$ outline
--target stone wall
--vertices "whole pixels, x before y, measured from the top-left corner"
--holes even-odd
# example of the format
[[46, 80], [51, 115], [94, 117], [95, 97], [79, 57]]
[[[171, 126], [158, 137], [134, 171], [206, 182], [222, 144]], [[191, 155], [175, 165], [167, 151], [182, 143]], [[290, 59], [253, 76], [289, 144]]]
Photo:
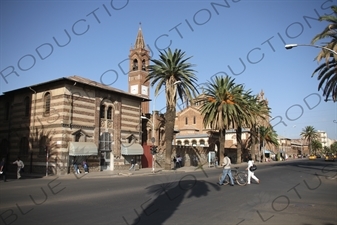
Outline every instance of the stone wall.
[[[196, 159], [200, 165], [201, 164], [207, 163], [207, 155], [209, 151], [209, 147], [202, 147], [182, 146], [173, 146], [171, 161], [172, 168], [174, 167], [173, 158], [174, 156], [179, 155], [182, 157], [182, 165], [185, 166], [196, 166], [197, 164]], [[159, 168], [164, 168], [165, 164], [165, 152], [161, 152], [157, 154], [156, 155], [156, 162], [157, 160], [156, 168], [161, 167]]]

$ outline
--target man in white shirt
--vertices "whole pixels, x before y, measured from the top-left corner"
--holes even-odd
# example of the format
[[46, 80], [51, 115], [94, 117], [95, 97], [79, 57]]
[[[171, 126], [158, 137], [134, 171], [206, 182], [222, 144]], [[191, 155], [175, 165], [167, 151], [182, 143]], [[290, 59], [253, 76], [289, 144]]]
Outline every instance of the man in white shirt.
[[229, 157], [228, 157], [226, 153], [224, 153], [223, 171], [223, 173], [221, 179], [220, 179], [218, 184], [221, 186], [222, 184], [223, 186], [223, 181], [224, 181], [226, 176], [228, 175], [230, 180], [230, 185], [233, 186], [234, 186], [234, 182], [231, 171], [231, 161]]
[[21, 160], [19, 156], [15, 162], [13, 162], [13, 164], [17, 164], [17, 179], [20, 179], [21, 177], [21, 173], [20, 175], [21, 169], [25, 168], [24, 167], [24, 164]]

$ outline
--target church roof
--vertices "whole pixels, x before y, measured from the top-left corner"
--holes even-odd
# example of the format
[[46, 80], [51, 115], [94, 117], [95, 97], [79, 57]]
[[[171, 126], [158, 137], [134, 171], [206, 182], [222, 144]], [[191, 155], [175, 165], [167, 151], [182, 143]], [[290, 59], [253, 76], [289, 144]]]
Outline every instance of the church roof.
[[70, 81], [75, 83], [74, 85], [77, 83], [81, 83], [85, 85], [89, 85], [89, 86], [110, 91], [111, 91], [125, 95], [133, 96], [140, 99], [143, 99], [143, 101], [150, 101], [150, 99], [142, 96], [132, 94], [124, 91], [99, 82], [94, 81], [80, 76], [74, 75], [75, 76], [63, 77], [37, 84], [24, 87], [18, 89], [5, 92], [2, 94], [8, 94], [24, 90], [28, 88], [28, 89], [35, 88], [41, 86], [48, 85], [54, 83], [67, 81], [69, 82]]

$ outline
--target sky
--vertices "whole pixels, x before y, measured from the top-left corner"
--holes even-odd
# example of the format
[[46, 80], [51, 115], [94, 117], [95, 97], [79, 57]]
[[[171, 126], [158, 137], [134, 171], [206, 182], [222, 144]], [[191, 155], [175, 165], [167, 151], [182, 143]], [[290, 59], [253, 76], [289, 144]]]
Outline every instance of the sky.
[[[128, 57], [131, 46], [135, 43], [137, 33], [140, 26], [143, 32], [144, 38], [153, 59], [158, 58], [158, 53], [168, 48], [183, 50], [190, 59], [190, 63], [195, 64], [194, 68], [200, 85], [211, 80], [215, 75], [230, 76], [238, 83], [243, 85], [257, 95], [262, 89], [271, 109], [272, 124], [278, 135], [297, 139], [305, 126], [312, 126], [317, 130], [326, 131], [330, 139], [337, 139], [337, 104], [331, 101], [325, 102], [318, 85], [317, 75], [312, 78], [312, 74], [319, 64], [314, 59], [321, 49], [308, 46], [299, 46], [290, 50], [285, 49], [285, 44], [310, 44], [313, 37], [324, 29], [328, 23], [317, 20], [320, 15], [331, 14], [331, 5], [337, 5], [337, 0], [263, 0], [164, 1], [126, 0], [96, 1], [36, 0], [32, 1], [0, 0], [0, 93], [64, 77], [78, 75], [128, 92]], [[161, 110], [165, 108], [165, 94], [161, 93], [150, 105], [150, 109]], [[152, 88], [150, 99], [154, 96]]]

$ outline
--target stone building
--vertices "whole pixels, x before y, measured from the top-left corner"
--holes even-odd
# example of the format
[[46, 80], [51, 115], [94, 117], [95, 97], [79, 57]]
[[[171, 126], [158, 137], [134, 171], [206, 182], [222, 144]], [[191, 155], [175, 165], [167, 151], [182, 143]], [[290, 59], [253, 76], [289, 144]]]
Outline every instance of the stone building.
[[[192, 105], [187, 107], [181, 111], [177, 113], [175, 128], [178, 132], [175, 138], [175, 143], [177, 152], [182, 151], [182, 149], [191, 148], [196, 149], [198, 148], [203, 149], [207, 149], [206, 151], [201, 150], [207, 154], [201, 155], [196, 153], [194, 157], [200, 157], [202, 161], [213, 160], [209, 158], [209, 152], [213, 152], [211, 158], [216, 157], [220, 158], [219, 151], [218, 152], [219, 144], [219, 136], [218, 131], [214, 131], [207, 127], [205, 128], [203, 125], [203, 117], [200, 113], [199, 109], [202, 103], [199, 101], [195, 101]], [[225, 150], [235, 163], [242, 163], [237, 161], [237, 137], [236, 130], [230, 129], [226, 130], [225, 141], [224, 146]], [[250, 135], [250, 128], [243, 128], [241, 134], [242, 148], [242, 152], [241, 161], [243, 161], [250, 152], [251, 147], [248, 142]], [[258, 96], [261, 101], [265, 101], [267, 105], [268, 103], [264, 96], [263, 90], [261, 91]], [[266, 126], [267, 121], [259, 121], [259, 125]], [[255, 145], [257, 156], [260, 150], [259, 145]], [[190, 156], [186, 156], [186, 158], [190, 158]], [[201, 96], [197, 97], [201, 99]]]
[[[148, 112], [149, 83], [143, 83], [148, 71], [143, 67], [149, 64], [149, 52], [146, 50], [141, 28], [139, 28], [135, 45], [130, 51], [129, 93], [79, 76], [64, 77], [42, 83], [24, 87], [3, 93], [0, 97], [0, 157], [5, 157], [8, 162], [13, 162], [19, 155], [25, 164], [26, 171], [35, 173], [58, 174], [64, 174], [72, 172], [72, 163], [81, 164], [82, 160], [87, 160], [91, 170], [112, 170], [117, 167], [129, 167], [129, 162], [132, 156], [137, 158], [138, 163], [141, 163], [141, 157], [144, 151], [141, 142], [141, 135], [142, 123], [141, 116], [144, 112]], [[14, 170], [13, 166], [9, 164], [10, 170]]]

